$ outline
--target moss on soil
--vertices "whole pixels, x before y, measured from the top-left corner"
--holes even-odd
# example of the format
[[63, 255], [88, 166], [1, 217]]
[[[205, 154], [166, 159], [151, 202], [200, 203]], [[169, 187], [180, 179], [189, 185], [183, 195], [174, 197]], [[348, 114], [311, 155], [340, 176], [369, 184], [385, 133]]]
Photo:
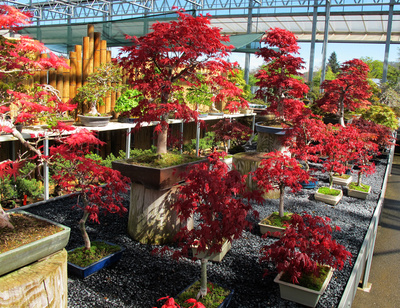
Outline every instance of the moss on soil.
[[284, 212], [284, 216], [282, 217], [280, 217], [278, 212], [273, 212], [271, 215], [265, 218], [261, 221], [261, 224], [267, 224], [273, 226], [282, 228], [286, 228], [285, 224], [287, 224], [290, 220], [293, 214], [293, 213]]
[[120, 250], [120, 246], [115, 245], [111, 245], [103, 242], [97, 241], [92, 241], [90, 250], [86, 250], [83, 246], [72, 251], [68, 252], [68, 262], [72, 263], [81, 267], [86, 267], [93, 263], [94, 263], [105, 257], [109, 256], [111, 254]]
[[326, 195], [338, 196], [340, 194], [341, 190], [333, 189], [328, 188], [330, 187], [321, 187], [318, 189], [318, 193], [320, 193]]
[[353, 182], [349, 184], [349, 189], [365, 192], [368, 192], [370, 188], [370, 186], [368, 185], [362, 184], [361, 182], [360, 186], [356, 184], [358, 183], [355, 182]]
[[[329, 273], [329, 267], [327, 266], [322, 266], [318, 265], [320, 275], [318, 277], [311, 273], [312, 274], [302, 274], [302, 276], [298, 279], [300, 287], [301, 286], [310, 289], [318, 291], [321, 289], [323, 284]], [[286, 273], [285, 273], [281, 276], [281, 280], [289, 283], [293, 283], [290, 279], [290, 275]]]

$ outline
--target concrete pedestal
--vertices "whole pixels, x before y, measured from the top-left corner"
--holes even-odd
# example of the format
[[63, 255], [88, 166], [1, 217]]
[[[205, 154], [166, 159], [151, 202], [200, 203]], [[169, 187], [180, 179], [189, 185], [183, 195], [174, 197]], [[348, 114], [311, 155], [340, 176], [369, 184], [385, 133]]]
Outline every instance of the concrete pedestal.
[[67, 251], [63, 249], [45, 258], [0, 277], [0, 306], [13, 308], [18, 307], [51, 307], [58, 308], [67, 307]]
[[[178, 232], [182, 225], [175, 212], [171, 209], [171, 205], [176, 197], [175, 193], [179, 185], [174, 186], [167, 190], [159, 190], [147, 188], [143, 185], [135, 183], [131, 183], [131, 191], [128, 226], [128, 234], [134, 239], [144, 244], [155, 244], [159, 245], [168, 243], [173, 241], [173, 237]], [[189, 228], [193, 228], [193, 220], [187, 222]]]

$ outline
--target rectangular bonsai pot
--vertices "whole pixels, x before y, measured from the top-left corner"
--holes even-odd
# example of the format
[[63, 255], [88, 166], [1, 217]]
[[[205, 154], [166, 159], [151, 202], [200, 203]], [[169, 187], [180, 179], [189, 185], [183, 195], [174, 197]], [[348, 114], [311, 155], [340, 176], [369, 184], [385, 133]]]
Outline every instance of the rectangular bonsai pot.
[[361, 199], [366, 199], [369, 194], [371, 191], [371, 186], [370, 186], [368, 191], [366, 192], [358, 190], [348, 188], [348, 196], [349, 196]]
[[112, 164], [112, 168], [121, 172], [121, 174], [131, 179], [132, 182], [135, 182], [143, 185], [147, 188], [158, 190], [164, 190], [168, 189], [177, 184], [184, 181], [182, 178], [182, 173], [187, 172], [193, 167], [198, 164], [202, 162], [206, 162], [208, 160], [206, 159], [201, 160], [165, 168], [156, 168], [144, 166], [136, 165], [129, 163], [125, 160], [113, 161]]
[[215, 252], [210, 255], [208, 254], [208, 250], [199, 252], [198, 253], [197, 248], [199, 246], [192, 246], [192, 251], [193, 257], [195, 257], [199, 259], [205, 258], [209, 261], [217, 262], [221, 262], [223, 258], [226, 254], [231, 248], [231, 242], [227, 240], [222, 244], [221, 251], [219, 252]]
[[48, 222], [61, 228], [62, 230], [54, 234], [38, 240], [13, 249], [2, 253], [0, 253], [0, 276], [20, 268], [52, 254], [65, 248], [69, 240], [70, 234], [70, 228], [61, 224], [54, 222], [42, 217], [23, 211], [17, 211], [15, 212]]
[[[107, 242], [108, 241], [101, 241], [114, 246], [119, 246], [120, 250], [105, 257], [96, 262], [89, 265], [90, 266], [82, 267], [72, 263], [68, 262], [68, 275], [72, 274], [77, 277], [83, 279], [96, 272], [119, 261], [125, 248], [121, 246]], [[78, 248], [68, 251], [69, 252], [73, 251]]]

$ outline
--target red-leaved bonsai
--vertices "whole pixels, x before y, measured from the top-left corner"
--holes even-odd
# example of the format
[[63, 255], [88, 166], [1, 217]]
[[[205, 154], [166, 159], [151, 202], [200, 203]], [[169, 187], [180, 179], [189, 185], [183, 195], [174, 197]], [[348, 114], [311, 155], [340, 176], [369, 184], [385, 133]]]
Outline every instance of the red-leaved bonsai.
[[304, 107], [304, 103], [299, 99], [303, 98], [310, 88], [304, 83], [300, 70], [304, 68], [304, 62], [301, 57], [296, 56], [300, 47], [298, 46], [296, 36], [288, 30], [277, 28], [269, 30], [260, 42], [268, 45], [259, 49], [256, 55], [263, 58], [266, 64], [254, 76], [259, 80], [255, 83], [259, 88], [256, 93], [256, 98], [264, 100], [269, 104], [267, 111], [275, 114], [280, 122], [290, 121], [301, 113]]
[[341, 66], [339, 74], [335, 80], [325, 80], [320, 87], [325, 91], [323, 97], [317, 101], [317, 104], [323, 111], [335, 114], [339, 117], [340, 125], [345, 126], [344, 117], [346, 111], [353, 111], [357, 108], [364, 108], [371, 104], [368, 99], [372, 94], [371, 88], [368, 81], [368, 73], [369, 69], [368, 65], [361, 60], [357, 59], [344, 62]]
[[309, 173], [303, 169], [297, 160], [286, 155], [278, 151], [276, 152], [272, 152], [265, 154], [266, 158], [262, 160], [257, 170], [253, 172], [253, 179], [261, 190], [266, 192], [278, 188], [280, 192], [279, 211], [279, 216], [284, 217], [284, 209], [285, 187], [289, 187], [293, 193], [302, 189], [301, 182], [309, 181]]
[[[26, 81], [34, 72], [50, 68], [56, 68], [60, 66], [67, 67], [65, 61], [51, 53], [43, 44], [27, 37], [14, 38], [5, 36], [7, 32], [12, 33], [20, 27], [29, 24], [31, 16], [29, 13], [24, 13], [13, 7], [5, 5], [0, 5], [0, 28], [3, 32], [0, 38], [0, 134], [9, 134], [18, 139], [27, 151], [23, 153], [18, 153], [18, 158], [14, 161], [7, 160], [0, 162], [0, 179], [7, 175], [17, 176], [19, 167], [23, 165], [23, 161], [30, 159], [40, 167], [47, 159], [42, 152], [42, 142], [46, 138], [45, 134], [37, 134], [30, 139], [26, 138], [17, 128], [17, 124], [30, 124], [34, 119], [44, 115], [48, 115], [69, 110], [75, 107], [63, 103], [57, 95], [56, 91], [48, 85], [36, 85], [32, 87], [27, 85]], [[60, 132], [69, 128], [61, 124], [54, 127], [52, 131], [48, 133], [53, 138], [57, 138]], [[8, 219], [0, 205], [0, 219]], [[46, 54], [42, 57], [37, 56], [41, 54]]]
[[99, 161], [86, 157], [91, 147], [105, 144], [95, 137], [94, 133], [83, 129], [76, 133], [65, 138], [60, 145], [50, 147], [51, 163], [60, 167], [57, 173], [53, 176], [53, 180], [64, 192], [78, 194], [78, 200], [76, 206], [83, 211], [83, 215], [79, 222], [79, 226], [84, 242], [85, 249], [89, 250], [91, 246], [90, 240], [85, 228], [85, 224], [88, 218], [93, 221], [99, 222], [98, 216], [100, 212], [123, 214], [128, 211], [123, 205], [123, 196], [120, 194], [127, 192], [130, 180], [122, 175], [119, 171], [101, 165]]
[[[263, 254], [261, 261], [274, 262], [279, 273], [283, 272], [289, 276], [290, 281], [294, 284], [299, 284], [299, 280], [305, 275], [313, 274], [317, 277], [320, 277], [319, 266], [330, 266], [336, 269], [342, 269], [346, 261], [351, 262], [352, 254], [342, 245], [337, 243], [332, 237], [332, 228], [328, 217], [313, 216], [309, 214], [298, 215], [293, 213], [289, 226], [285, 230], [283, 236], [273, 243], [269, 245], [264, 246], [262, 250]], [[340, 227], [336, 227], [336, 231], [340, 231]]]
[[131, 111], [132, 116], [139, 118], [137, 123], [160, 121], [155, 130], [157, 137], [157, 154], [167, 153], [168, 115], [172, 112], [175, 117], [186, 121], [197, 120], [198, 112], [190, 108], [185, 100], [179, 99], [180, 95], [185, 87], [200, 87], [204, 84], [212, 89], [216, 88], [220, 89], [213, 100], [220, 101], [228, 99], [227, 103], [243, 91], [229, 81], [228, 74], [234, 66], [223, 59], [228, 56], [232, 46], [227, 46], [223, 42], [229, 42], [229, 38], [221, 35], [221, 28], [210, 27], [210, 17], [200, 15], [195, 17], [181, 10], [177, 10], [178, 20], [168, 22], [155, 22], [151, 27], [151, 32], [141, 37], [126, 37], [132, 41], [132, 46], [123, 47], [118, 58], [120, 64], [124, 69], [129, 82], [133, 87], [141, 92], [145, 98], [139, 102], [138, 106]]
[[178, 188], [176, 202], [171, 206], [177, 213], [181, 221], [185, 221], [192, 217], [198, 218], [198, 225], [194, 228], [189, 230], [185, 227], [180, 230], [176, 237], [182, 250], [174, 252], [174, 257], [187, 256], [190, 248], [195, 245], [198, 252], [207, 252], [207, 257], [201, 259], [201, 288], [198, 294], [198, 298], [207, 295], [207, 259], [212, 253], [220, 252], [223, 244], [227, 241], [231, 242], [241, 236], [244, 229], [251, 227], [251, 224], [246, 218], [248, 214], [253, 211], [251, 205], [247, 201], [254, 196], [248, 192], [244, 177], [236, 170], [229, 171], [227, 166], [221, 159], [227, 154], [214, 152], [208, 158], [208, 163], [202, 163], [188, 173], [185, 183]]
[[213, 130], [215, 134], [214, 139], [214, 143], [223, 143], [225, 152], [229, 151], [228, 150], [228, 141], [232, 142], [231, 143], [231, 149], [237, 149], [243, 144], [247, 142], [251, 138], [252, 131], [249, 127], [238, 122], [234, 120], [227, 119], [222, 119], [212, 126]]

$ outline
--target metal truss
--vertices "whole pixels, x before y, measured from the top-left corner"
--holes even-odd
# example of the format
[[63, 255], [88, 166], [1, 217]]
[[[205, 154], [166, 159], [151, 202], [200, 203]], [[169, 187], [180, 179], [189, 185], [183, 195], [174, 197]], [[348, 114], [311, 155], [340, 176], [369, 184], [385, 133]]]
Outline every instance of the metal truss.
[[[64, 24], [68, 23], [107, 20], [117, 20], [126, 18], [147, 16], [153, 14], [157, 14], [170, 12], [177, 8], [182, 8], [189, 11], [194, 10], [202, 14], [210, 13], [214, 16], [233, 15], [247, 15], [250, 7], [255, 10], [253, 14], [257, 14], [261, 16], [273, 14], [304, 14], [311, 13], [316, 5], [323, 12], [327, 0], [206, 0], [115, 0], [96, 0], [92, 1], [86, 0], [49, 0], [45, 1], [27, 0], [9, 0], [4, 2], [26, 11], [30, 11], [33, 15], [42, 25], [49, 24]], [[330, 0], [331, 11], [344, 13], [355, 12], [360, 12], [368, 14], [372, 11], [379, 12], [387, 12], [390, 4], [400, 4], [400, 0]]]

